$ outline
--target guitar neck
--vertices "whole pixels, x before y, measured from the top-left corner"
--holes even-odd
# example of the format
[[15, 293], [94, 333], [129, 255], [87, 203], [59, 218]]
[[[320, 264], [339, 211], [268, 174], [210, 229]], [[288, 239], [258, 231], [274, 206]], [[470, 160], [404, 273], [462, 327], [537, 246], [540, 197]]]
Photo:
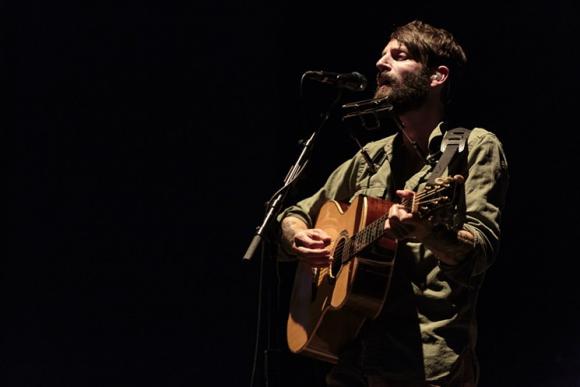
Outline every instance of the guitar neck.
[[[454, 183], [463, 183], [463, 178], [460, 174], [452, 177], [447, 177], [444, 179], [438, 179], [436, 184], [427, 186], [421, 191], [417, 193], [411, 198], [403, 199], [401, 203], [407, 211], [415, 214], [420, 217], [424, 217], [441, 208], [449, 207], [452, 202]], [[385, 223], [388, 217], [388, 213], [385, 213], [362, 229], [346, 241], [342, 256], [343, 258], [343, 263], [351, 259], [383, 236]], [[447, 196], [448, 193], [452, 196]]]
[[352, 236], [346, 243], [346, 255], [346, 262], [383, 236], [385, 223], [388, 217], [388, 213], [383, 215]]

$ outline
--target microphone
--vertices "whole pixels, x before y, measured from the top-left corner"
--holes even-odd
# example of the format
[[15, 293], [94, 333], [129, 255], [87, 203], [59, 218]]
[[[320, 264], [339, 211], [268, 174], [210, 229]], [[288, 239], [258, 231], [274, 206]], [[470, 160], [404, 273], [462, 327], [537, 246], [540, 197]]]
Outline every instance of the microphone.
[[303, 75], [304, 78], [311, 79], [318, 82], [334, 86], [338, 88], [346, 89], [352, 91], [362, 91], [366, 89], [367, 83], [365, 76], [358, 72], [344, 73], [338, 73], [322, 71], [306, 71]]

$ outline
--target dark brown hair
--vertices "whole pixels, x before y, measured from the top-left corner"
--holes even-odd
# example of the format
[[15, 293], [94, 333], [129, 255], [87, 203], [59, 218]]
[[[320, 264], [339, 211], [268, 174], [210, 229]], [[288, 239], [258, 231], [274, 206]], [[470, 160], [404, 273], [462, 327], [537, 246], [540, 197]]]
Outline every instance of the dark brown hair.
[[[389, 37], [398, 41], [406, 46], [412, 58], [425, 65], [428, 70], [435, 70], [437, 66], [444, 65], [448, 67], [450, 71], [449, 80], [457, 80], [463, 74], [467, 59], [466, 55], [463, 49], [451, 33], [444, 29], [434, 27], [421, 21], [416, 20], [395, 29]], [[450, 82], [446, 82], [448, 86], [445, 94], [449, 99], [451, 92]]]
[[451, 33], [443, 29], [434, 27], [421, 21], [416, 20], [399, 27], [391, 34], [391, 39], [395, 39], [406, 46], [410, 53], [416, 60], [433, 69], [440, 65], [448, 66], [452, 70], [458, 70], [464, 67], [467, 61], [465, 53], [463, 49], [455, 39]]

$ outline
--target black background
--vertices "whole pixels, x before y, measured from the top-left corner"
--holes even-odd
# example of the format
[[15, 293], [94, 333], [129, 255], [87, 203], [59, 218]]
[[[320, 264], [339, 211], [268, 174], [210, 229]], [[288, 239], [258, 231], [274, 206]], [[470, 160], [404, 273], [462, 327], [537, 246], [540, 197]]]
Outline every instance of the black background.
[[[193, 3], [101, 2], [60, 3], [33, 1], [2, 3], [2, 89], [7, 96], [1, 137], [4, 202], [0, 384], [7, 386], [250, 386], [259, 304], [263, 312], [254, 385], [265, 385], [262, 350], [273, 348], [269, 386], [320, 385], [327, 365], [287, 353], [284, 344], [285, 302], [293, 271], [292, 264], [281, 265], [279, 282], [271, 260], [266, 260], [262, 302], [259, 298], [260, 253], [248, 262], [241, 261], [256, 228], [263, 220], [264, 204], [281, 183], [300, 149], [297, 141], [311, 132], [317, 120], [302, 120], [299, 112], [321, 113], [332, 90], [306, 83], [304, 99], [299, 96], [299, 77], [305, 70], [358, 71], [374, 80], [374, 65], [393, 26], [416, 18], [450, 29], [467, 50], [471, 68], [456, 104], [463, 124], [487, 127], [502, 139], [510, 162], [511, 184], [505, 216], [502, 250], [485, 283], [479, 303], [482, 386], [578, 386], [580, 382], [579, 308], [576, 264], [578, 232], [576, 203], [578, 58], [576, 5], [570, 1], [457, 4], [438, 2], [403, 4], [367, 1], [348, 3], [294, 1], [210, 2]], [[310, 165], [289, 199], [310, 193], [337, 163], [357, 150], [345, 130], [332, 120], [319, 139]], [[370, 91], [344, 97], [352, 100], [370, 98]]]

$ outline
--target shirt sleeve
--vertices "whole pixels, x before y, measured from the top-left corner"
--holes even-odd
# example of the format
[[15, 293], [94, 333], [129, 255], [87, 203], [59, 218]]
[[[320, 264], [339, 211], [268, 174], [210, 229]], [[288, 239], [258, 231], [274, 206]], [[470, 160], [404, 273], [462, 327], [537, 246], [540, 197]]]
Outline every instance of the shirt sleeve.
[[465, 274], [466, 266], [470, 268], [471, 276], [476, 276], [483, 273], [493, 262], [499, 250], [500, 238], [500, 226], [502, 210], [504, 206], [507, 192], [508, 180], [508, 167], [502, 144], [493, 133], [480, 129], [475, 129], [469, 142], [467, 161], [468, 167], [468, 176], [465, 182], [466, 216], [463, 228], [472, 233], [475, 238], [473, 251], [467, 259], [455, 267], [442, 264], [442, 269], [451, 276], [455, 272]]
[[279, 221], [290, 215], [298, 217], [304, 220], [309, 227], [314, 226], [319, 209], [327, 200], [348, 201], [356, 190], [357, 184], [357, 177], [359, 170], [358, 154], [346, 161], [336, 168], [330, 175], [323, 186], [314, 194], [285, 209], [278, 217]]

